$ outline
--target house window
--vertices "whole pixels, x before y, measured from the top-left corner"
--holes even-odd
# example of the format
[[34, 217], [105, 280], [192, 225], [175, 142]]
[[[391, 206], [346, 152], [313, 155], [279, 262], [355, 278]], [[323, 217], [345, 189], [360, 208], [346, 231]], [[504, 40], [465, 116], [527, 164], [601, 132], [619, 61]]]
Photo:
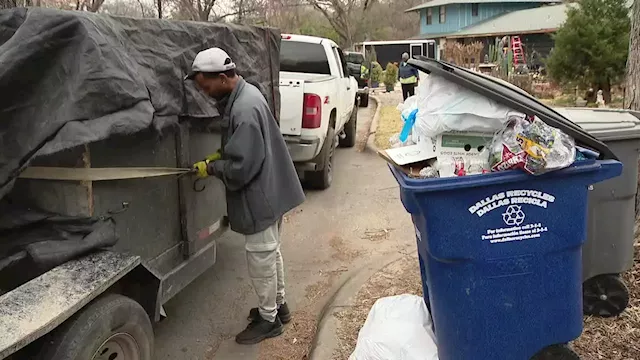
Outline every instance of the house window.
[[428, 8], [426, 11], [426, 23], [427, 25], [431, 25], [432, 24], [433, 10], [432, 8]]
[[479, 13], [479, 4], [477, 3], [473, 3], [472, 6], [472, 16], [477, 17]]
[[446, 21], [446, 7], [444, 6], [440, 6], [439, 9], [439, 23], [445, 23]]

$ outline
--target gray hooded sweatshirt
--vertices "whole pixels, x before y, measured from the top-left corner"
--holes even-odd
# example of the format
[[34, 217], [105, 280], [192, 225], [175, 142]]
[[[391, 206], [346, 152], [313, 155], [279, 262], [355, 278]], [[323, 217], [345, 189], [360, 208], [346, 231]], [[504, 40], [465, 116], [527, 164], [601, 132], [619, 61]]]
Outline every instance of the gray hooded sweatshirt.
[[285, 213], [303, 203], [305, 196], [288, 150], [277, 123], [264, 97], [256, 87], [240, 79], [226, 104], [223, 116], [222, 159], [209, 164], [208, 172], [222, 180], [226, 186], [227, 211], [231, 229], [236, 232], [247, 235], [261, 232], [277, 222]]

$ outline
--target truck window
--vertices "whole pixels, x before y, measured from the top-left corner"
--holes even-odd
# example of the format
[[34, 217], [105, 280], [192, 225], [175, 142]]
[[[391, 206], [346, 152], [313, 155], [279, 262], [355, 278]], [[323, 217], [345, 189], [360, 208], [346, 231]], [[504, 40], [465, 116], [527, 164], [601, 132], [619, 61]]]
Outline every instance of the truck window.
[[339, 55], [338, 52], [337, 48], [332, 48], [337, 66], [338, 66], [340, 77], [345, 77], [345, 75], [341, 60]]
[[339, 48], [337, 48], [337, 50], [340, 62], [340, 66], [342, 67], [345, 77], [349, 77], [348, 64], [345, 58], [343, 51]]
[[331, 75], [330, 71], [328, 59], [323, 46], [319, 44], [290, 41], [282, 41], [280, 51], [280, 70], [288, 72], [323, 74]]

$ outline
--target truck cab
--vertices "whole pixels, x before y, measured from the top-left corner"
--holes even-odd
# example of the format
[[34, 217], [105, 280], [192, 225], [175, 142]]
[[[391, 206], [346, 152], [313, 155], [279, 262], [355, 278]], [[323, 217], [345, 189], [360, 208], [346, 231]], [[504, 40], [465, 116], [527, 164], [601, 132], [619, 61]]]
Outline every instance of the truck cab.
[[279, 88], [281, 96], [280, 128], [298, 172], [304, 183], [309, 187], [317, 189], [327, 189], [333, 180], [333, 156], [336, 146], [351, 147], [355, 145], [357, 115], [357, 81], [349, 75], [345, 55], [335, 42], [328, 39], [308, 36], [283, 34], [280, 52], [280, 75]]

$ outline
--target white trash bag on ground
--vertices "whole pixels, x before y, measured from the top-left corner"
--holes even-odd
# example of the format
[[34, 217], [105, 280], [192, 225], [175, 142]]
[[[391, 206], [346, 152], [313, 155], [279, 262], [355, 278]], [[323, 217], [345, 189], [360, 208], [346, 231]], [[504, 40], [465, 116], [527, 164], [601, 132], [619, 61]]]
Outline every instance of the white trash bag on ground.
[[438, 360], [437, 349], [430, 316], [422, 297], [408, 294], [382, 298], [376, 301], [369, 313], [365, 323], [359, 333], [356, 348], [348, 360]]
[[420, 135], [434, 137], [445, 132], [458, 131], [466, 131], [492, 133], [502, 128], [512, 110], [490, 99], [447, 80], [441, 76], [429, 75], [421, 79], [419, 86], [420, 90], [416, 96], [418, 97], [417, 105], [419, 109], [415, 123], [415, 129]]

